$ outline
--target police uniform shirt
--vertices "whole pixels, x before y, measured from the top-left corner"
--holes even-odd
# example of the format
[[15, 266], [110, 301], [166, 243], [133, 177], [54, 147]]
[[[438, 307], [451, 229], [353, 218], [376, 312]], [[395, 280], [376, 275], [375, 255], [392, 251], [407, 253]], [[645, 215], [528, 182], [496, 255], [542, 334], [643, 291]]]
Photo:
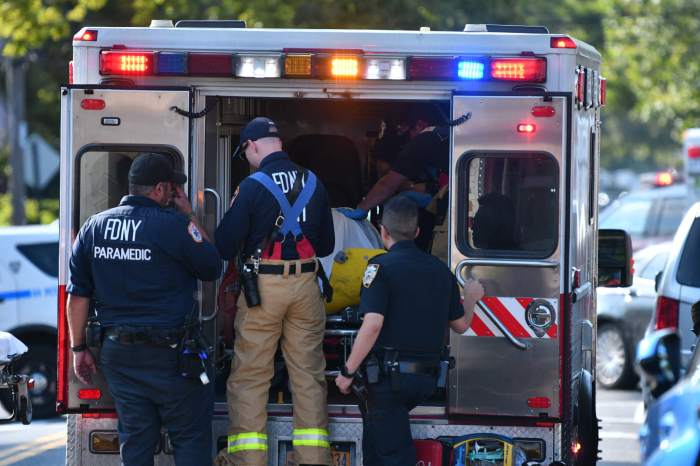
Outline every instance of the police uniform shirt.
[[67, 290], [70, 294], [92, 298], [100, 323], [106, 327], [117, 325], [148, 326], [166, 328], [181, 327], [196, 307], [195, 294], [198, 280], [214, 280], [220, 275], [221, 262], [215, 247], [204, 239], [196, 226], [183, 215], [173, 209], [165, 208], [147, 197], [130, 195], [123, 198], [118, 206], [90, 217], [82, 227], [75, 241], [70, 262], [71, 277]]
[[[270, 234], [280, 213], [280, 207], [273, 195], [259, 182], [248, 177], [241, 182], [230, 207], [216, 230], [215, 243], [222, 257], [227, 260], [233, 260], [242, 250], [246, 257], [251, 256]], [[331, 211], [327, 193], [321, 181], [317, 180], [316, 189], [299, 219], [303, 234], [309, 241], [318, 257], [325, 257], [333, 251], [335, 238]], [[280, 151], [269, 155], [262, 160], [259, 170], [269, 175], [286, 195], [291, 190], [298, 175], [297, 168], [291, 161], [285, 152]], [[282, 244], [282, 260], [294, 260], [299, 258], [291, 232]]]
[[427, 129], [417, 135], [409, 141], [392, 165], [392, 170], [404, 176], [410, 180], [418, 182], [437, 180], [439, 172], [449, 172], [449, 139], [443, 127], [437, 129]]
[[445, 335], [448, 322], [461, 318], [464, 314], [459, 289], [455, 278], [447, 266], [435, 257], [420, 250], [413, 241], [400, 241], [393, 245], [387, 253], [376, 256], [370, 260], [363, 279], [361, 294], [360, 314], [376, 313], [384, 316], [383, 325], [374, 348], [393, 347], [400, 351], [403, 356], [419, 359], [435, 359], [440, 353], [444, 345]]

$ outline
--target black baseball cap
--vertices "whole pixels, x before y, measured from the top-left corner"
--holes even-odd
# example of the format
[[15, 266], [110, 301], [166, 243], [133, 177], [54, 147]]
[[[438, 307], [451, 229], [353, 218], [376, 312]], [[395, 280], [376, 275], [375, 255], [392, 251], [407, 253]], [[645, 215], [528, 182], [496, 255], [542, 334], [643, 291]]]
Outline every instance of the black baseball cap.
[[149, 153], [143, 153], [136, 158], [131, 165], [129, 172], [129, 182], [133, 184], [148, 186], [154, 186], [161, 182], [172, 182], [178, 184], [184, 184], [187, 180], [186, 174], [175, 171], [171, 162], [168, 157], [163, 154], [147, 152]]
[[240, 134], [239, 143], [233, 155], [235, 156], [240, 152], [244, 151], [244, 144], [248, 141], [256, 141], [256, 140], [268, 137], [273, 137], [280, 138], [279, 130], [275, 122], [268, 118], [264, 117], [257, 117], [250, 121], [243, 129]]

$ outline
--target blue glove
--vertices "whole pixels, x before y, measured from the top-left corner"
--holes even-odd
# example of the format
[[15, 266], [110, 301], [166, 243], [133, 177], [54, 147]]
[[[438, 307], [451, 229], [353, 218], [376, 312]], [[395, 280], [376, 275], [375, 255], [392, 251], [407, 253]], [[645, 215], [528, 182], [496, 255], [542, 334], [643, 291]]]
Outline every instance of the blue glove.
[[342, 208], [338, 209], [342, 214], [351, 219], [356, 220], [365, 220], [368, 214], [366, 210], [359, 208], [352, 209], [348, 208]]
[[420, 208], [424, 208], [429, 205], [432, 199], [431, 195], [427, 193], [423, 193], [415, 191], [405, 191], [401, 194], [416, 203]]

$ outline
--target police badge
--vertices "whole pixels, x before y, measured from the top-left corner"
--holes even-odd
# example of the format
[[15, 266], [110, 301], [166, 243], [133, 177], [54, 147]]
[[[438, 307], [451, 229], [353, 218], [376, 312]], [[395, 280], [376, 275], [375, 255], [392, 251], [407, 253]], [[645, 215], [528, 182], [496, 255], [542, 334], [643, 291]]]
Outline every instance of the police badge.
[[369, 288], [372, 284], [379, 270], [380, 266], [379, 264], [368, 264], [363, 277], [362, 283], [365, 288]]

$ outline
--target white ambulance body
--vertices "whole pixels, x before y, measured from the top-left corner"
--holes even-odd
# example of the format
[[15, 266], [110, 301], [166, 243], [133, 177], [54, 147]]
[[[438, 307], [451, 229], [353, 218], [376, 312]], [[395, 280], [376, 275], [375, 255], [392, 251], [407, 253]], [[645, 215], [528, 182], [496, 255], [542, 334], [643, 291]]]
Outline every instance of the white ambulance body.
[[[439, 110], [452, 119], [471, 113], [471, 120], [452, 128], [448, 218], [437, 229], [432, 253], [445, 259], [461, 280], [470, 275], [484, 282], [487, 297], [478, 309], [471, 329], [464, 335], [452, 335], [450, 343], [456, 363], [445, 390], [412, 412], [413, 438], [430, 439], [484, 432], [506, 435], [527, 450], [530, 459], [546, 464], [594, 463], [598, 444], [594, 394], [597, 185], [601, 109], [605, 98], [605, 81], [599, 75], [600, 55], [593, 47], [566, 36], [548, 34], [545, 28], [471, 27], [468, 32], [216, 28], [191, 22], [188, 27], [84, 28], [73, 38], [72, 83], [62, 89], [58, 411], [69, 414], [67, 463], [79, 465], [118, 464], [117, 420], [106, 385], [99, 375], [91, 386], [82, 385], [74, 375], [68, 346], [65, 307], [71, 245], [86, 217], [117, 204], [127, 190], [126, 177], [130, 161], [143, 150], [164, 152], [189, 175], [187, 188], [199, 218], [211, 233], [221, 218], [239, 182], [250, 173], [247, 164], [230, 156], [243, 124], [261, 114], [278, 122], [291, 159], [315, 171], [327, 186], [334, 206], [355, 206], [372, 182], [373, 145], [379, 123], [389, 113]], [[356, 400], [339, 394], [329, 380], [330, 433], [336, 464], [361, 465], [362, 424]], [[519, 245], [503, 246], [476, 241], [471, 227], [480, 199], [490, 192], [509, 200]], [[284, 382], [273, 387], [268, 408], [270, 465], [285, 465], [291, 445], [292, 407]], [[217, 396], [213, 429], [217, 450], [226, 444], [227, 416], [224, 385], [230, 354], [217, 345]], [[201, 318], [212, 342], [222, 333], [216, 306], [216, 284], [200, 285]], [[347, 343], [354, 333], [337, 319], [329, 319], [329, 343]], [[172, 464], [171, 448], [164, 433], [156, 464]], [[329, 348], [328, 370], [337, 369], [338, 355]]]

